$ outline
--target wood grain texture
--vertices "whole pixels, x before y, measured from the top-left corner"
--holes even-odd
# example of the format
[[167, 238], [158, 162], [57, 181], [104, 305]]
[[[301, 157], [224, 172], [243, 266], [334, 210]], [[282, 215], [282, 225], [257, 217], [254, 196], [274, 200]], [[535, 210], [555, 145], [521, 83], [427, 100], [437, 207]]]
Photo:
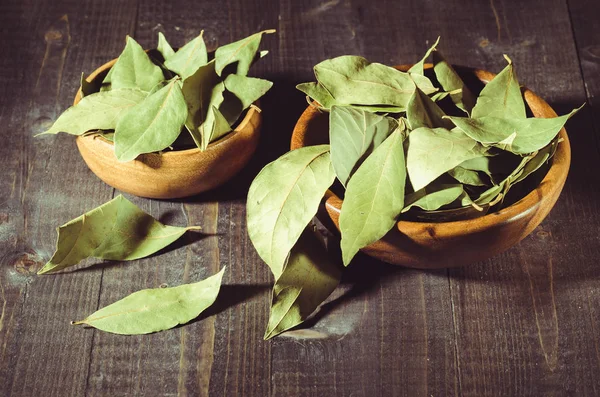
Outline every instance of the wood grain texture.
[[73, 141], [61, 136], [45, 139], [32, 139], [33, 135], [47, 127], [69, 103], [68, 99], [76, 90], [79, 71], [92, 68], [90, 55], [114, 44], [118, 37], [125, 34], [125, 30], [109, 29], [104, 40], [98, 40], [95, 30], [104, 23], [114, 24], [128, 17], [127, 2], [103, 2], [114, 13], [100, 12], [91, 4], [84, 5], [74, 2], [2, 2], [3, 49], [2, 68], [1, 125], [4, 144], [0, 149], [5, 165], [2, 169], [2, 193], [3, 232], [1, 238], [2, 272], [0, 276], [3, 295], [8, 298], [6, 308], [3, 312], [0, 339], [2, 350], [0, 377], [4, 395], [38, 395], [59, 396], [84, 394], [92, 342], [91, 335], [78, 332], [69, 325], [69, 320], [96, 308], [101, 275], [82, 272], [63, 277], [36, 277], [35, 272], [52, 254], [56, 237], [55, 227], [111, 198], [112, 190], [90, 175], [74, 150]]
[[[0, 148], [0, 271], [0, 394], [12, 396], [50, 395], [243, 396], [291, 395], [312, 396], [594, 396], [600, 394], [600, 286], [599, 271], [600, 180], [596, 171], [600, 163], [596, 95], [598, 84], [596, 52], [598, 14], [591, 0], [471, 1], [345, 1], [289, 0], [243, 1], [141, 0], [137, 1], [7, 0], [0, 3], [0, 26], [2, 31], [0, 67], [0, 131], [4, 143]], [[442, 37], [442, 51], [451, 61], [494, 71], [503, 68], [502, 52], [512, 57], [521, 81], [563, 113], [589, 99], [589, 105], [567, 125], [572, 146], [572, 166], [563, 194], [546, 220], [527, 238], [506, 253], [467, 268], [426, 272], [394, 268], [360, 254], [345, 276], [341, 286], [307, 325], [267, 342], [261, 340], [267, 322], [272, 278], [246, 236], [245, 199], [250, 181], [265, 164], [288, 150], [291, 132], [306, 103], [294, 84], [313, 80], [312, 65], [326, 58], [344, 54], [361, 54], [374, 61], [396, 64], [415, 62], [439, 33]], [[115, 193], [88, 170], [69, 135], [32, 139], [72, 102], [81, 71], [89, 72], [121, 52], [126, 34], [132, 34], [144, 47], [154, 46], [159, 30], [177, 47], [204, 30], [209, 48], [273, 26], [279, 33], [265, 39], [263, 47], [272, 51], [250, 73], [276, 82], [262, 101], [264, 127], [256, 157], [232, 181], [215, 190], [186, 200], [163, 201], [132, 198], [139, 206], [166, 223], [175, 225], [200, 224], [207, 235], [190, 233], [176, 246], [150, 258], [126, 263], [105, 263], [60, 275], [35, 277], [34, 272], [52, 255], [56, 236], [53, 228], [112, 198]], [[222, 293], [211, 311], [189, 325], [152, 335], [128, 337], [72, 327], [67, 323], [137, 290], [166, 284], [172, 286], [201, 279], [228, 265]]]

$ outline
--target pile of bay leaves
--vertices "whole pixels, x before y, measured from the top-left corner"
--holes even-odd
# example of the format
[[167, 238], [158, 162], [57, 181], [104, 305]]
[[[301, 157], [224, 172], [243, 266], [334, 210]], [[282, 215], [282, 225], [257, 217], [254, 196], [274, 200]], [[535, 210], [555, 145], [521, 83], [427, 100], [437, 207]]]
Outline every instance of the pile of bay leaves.
[[263, 34], [273, 33], [275, 30], [265, 30], [243, 39], [220, 47], [213, 52], [208, 53], [202, 34], [175, 51], [160, 32], [157, 50], [146, 52], [132, 37], [127, 37], [125, 48], [104, 78], [88, 82], [82, 74], [81, 85], [82, 99], [75, 105], [67, 109], [44, 134], [53, 134], [64, 132], [75, 135], [97, 133], [114, 142], [115, 154], [118, 160], [124, 162], [133, 160], [140, 154], [196, 146], [203, 150], [211, 143], [229, 133], [245, 109], [267, 92], [273, 86], [270, 81], [247, 76], [250, 66], [268, 52], [258, 50]]
[[[507, 56], [508, 65], [476, 95], [437, 50], [439, 39], [421, 60], [406, 72], [356, 56], [342, 56], [321, 62], [314, 67], [317, 82], [300, 84], [297, 88], [314, 100], [311, 104], [329, 113], [329, 144], [304, 147], [290, 152], [264, 167], [251, 185], [247, 202], [247, 216], [249, 235], [260, 256], [272, 270], [276, 280], [269, 324], [265, 337], [269, 338], [302, 322], [336, 287], [341, 276], [341, 267], [329, 261], [305, 229], [314, 216], [328, 188], [338, 183], [343, 199], [340, 216], [342, 263], [347, 266], [360, 249], [380, 239], [402, 218], [424, 219], [435, 222], [447, 221], [457, 214], [481, 214], [499, 208], [510, 189], [549, 162], [559, 142], [558, 134], [565, 123], [577, 110], [560, 117], [546, 119], [529, 117], [511, 60]], [[431, 55], [433, 62], [433, 73], [426, 73], [424, 63]]]

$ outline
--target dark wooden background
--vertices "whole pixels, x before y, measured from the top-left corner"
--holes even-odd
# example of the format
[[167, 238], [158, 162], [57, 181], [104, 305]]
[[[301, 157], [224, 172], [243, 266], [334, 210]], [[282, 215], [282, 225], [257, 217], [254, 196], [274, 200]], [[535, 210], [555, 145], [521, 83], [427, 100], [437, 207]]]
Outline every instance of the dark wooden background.
[[[600, 396], [600, 102], [600, 8], [597, 0], [480, 1], [266, 0], [233, 1], [199, 0], [1, 0], [0, 13], [0, 394], [15, 396], [169, 396], [173, 395], [250, 396]], [[245, 194], [252, 178], [264, 164], [286, 151], [294, 122], [305, 107], [305, 97], [294, 89], [296, 83], [313, 80], [312, 66], [323, 59], [343, 54], [359, 54], [386, 64], [414, 63], [438, 35], [442, 36], [442, 50], [451, 61], [498, 72], [504, 66], [503, 52], [512, 56], [521, 80], [563, 113], [587, 101], [587, 107], [568, 124], [574, 160], [566, 188], [550, 216], [522, 243], [495, 258], [460, 269], [424, 272], [393, 267], [362, 256], [350, 269], [340, 287], [309, 327], [265, 342], [261, 339], [267, 322], [272, 278], [248, 239], [245, 221]], [[225, 187], [189, 200], [161, 201], [134, 198], [138, 205], [163, 221], [178, 225], [200, 224], [211, 237], [188, 236], [177, 249], [148, 259], [125, 263], [104, 263], [59, 276], [35, 276], [35, 272], [53, 254], [56, 227], [119, 194], [99, 180], [85, 166], [70, 135], [35, 138], [71, 103], [82, 71], [88, 72], [120, 53], [127, 33], [147, 47], [155, 46], [157, 33], [162, 30], [173, 44], [181, 45], [204, 29], [209, 48], [266, 28], [277, 28], [278, 35], [266, 37], [262, 46], [272, 52], [254, 68], [255, 75], [273, 80], [276, 86], [263, 101], [264, 127], [260, 150], [248, 168]], [[138, 289], [198, 281], [225, 265], [229, 266], [222, 292], [212, 311], [189, 325], [153, 335], [124, 337], [69, 325], [69, 321], [80, 318]]]

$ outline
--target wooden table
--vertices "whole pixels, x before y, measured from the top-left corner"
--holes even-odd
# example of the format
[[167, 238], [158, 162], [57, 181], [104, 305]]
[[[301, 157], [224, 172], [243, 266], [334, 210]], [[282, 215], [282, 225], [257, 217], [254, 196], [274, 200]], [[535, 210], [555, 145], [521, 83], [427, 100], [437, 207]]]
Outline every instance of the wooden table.
[[[600, 10], [596, 0], [470, 1], [254, 0], [250, 1], [134, 0], [3, 0], [0, 5], [0, 120], [2, 139], [0, 146], [0, 395], [18, 396], [158, 396], [175, 395], [248, 396], [599, 396], [600, 388], [600, 105], [595, 98], [600, 92]], [[424, 272], [395, 267], [361, 256], [349, 269], [340, 288], [308, 327], [268, 341], [262, 339], [268, 316], [272, 277], [247, 238], [244, 200], [250, 181], [262, 166], [286, 151], [294, 123], [305, 106], [305, 98], [293, 86], [313, 79], [312, 66], [323, 59], [343, 54], [361, 54], [374, 61], [392, 64], [415, 62], [439, 34], [444, 52], [453, 62], [498, 71], [504, 66], [503, 52], [512, 56], [521, 81], [563, 113], [587, 101], [587, 107], [567, 124], [573, 148], [573, 163], [565, 190], [551, 214], [527, 239], [504, 254], [465, 268]], [[276, 86], [263, 101], [264, 125], [261, 147], [250, 166], [224, 188], [187, 200], [163, 201], [133, 198], [138, 205], [163, 221], [175, 225], [198, 224], [213, 236], [200, 239], [189, 236], [177, 248], [147, 259], [125, 263], [107, 262], [65, 274], [38, 277], [34, 274], [53, 253], [56, 227], [119, 194], [90, 173], [78, 154], [73, 137], [65, 135], [35, 138], [71, 103], [82, 71], [88, 72], [121, 52], [126, 35], [132, 35], [146, 47], [155, 46], [158, 31], [178, 46], [204, 30], [209, 48], [269, 27], [279, 31], [263, 41], [271, 54], [257, 65], [254, 74], [273, 80]], [[78, 319], [138, 289], [198, 281], [225, 265], [229, 268], [217, 306], [190, 325], [146, 336], [119, 336], [69, 325], [70, 320]]]

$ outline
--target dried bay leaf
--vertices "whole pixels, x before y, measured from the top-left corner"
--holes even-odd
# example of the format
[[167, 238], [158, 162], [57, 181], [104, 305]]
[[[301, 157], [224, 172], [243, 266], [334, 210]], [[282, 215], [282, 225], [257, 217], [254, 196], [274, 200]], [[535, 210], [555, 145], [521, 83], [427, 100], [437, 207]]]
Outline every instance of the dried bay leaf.
[[523, 172], [514, 180], [513, 185], [523, 180], [528, 176], [535, 172], [539, 169], [552, 158], [559, 144], [559, 139], [555, 138], [552, 142], [545, 147], [540, 150], [535, 155], [531, 160], [527, 162], [523, 168]]
[[441, 108], [421, 90], [417, 86], [407, 105], [406, 114], [408, 122], [412, 130], [422, 127], [435, 128], [441, 127], [442, 128], [452, 129], [454, 127], [453, 123], [448, 120], [443, 118], [445, 114]]
[[118, 121], [121, 117], [133, 107], [141, 102], [146, 98], [148, 94], [138, 89], [119, 89], [103, 92], [99, 92], [83, 97], [81, 101], [67, 109], [48, 130], [38, 135], [53, 134], [63, 132], [75, 135], [81, 135], [92, 130], [110, 130], [115, 129]]
[[219, 293], [225, 268], [225, 266], [220, 272], [204, 280], [194, 283], [181, 285], [176, 287], [147, 289], [138, 291], [93, 313], [84, 320], [73, 322], [74, 325], [88, 325], [103, 331], [117, 334], [128, 335], [146, 334], [169, 329], [181, 324], [185, 324], [197, 317], [214, 303]]
[[207, 115], [205, 123], [203, 126], [203, 132], [205, 131], [208, 137], [206, 140], [210, 143], [215, 141], [219, 139], [231, 131], [231, 127], [228, 121], [218, 108], [211, 106]]
[[139, 154], [155, 152], [165, 149], [175, 141], [186, 121], [188, 115], [186, 102], [178, 80], [173, 80], [169, 84], [153, 94], [146, 97], [143, 101], [131, 108], [129, 112], [119, 119], [115, 131], [114, 141], [115, 145], [115, 155], [119, 161], [124, 162], [134, 160]]
[[306, 83], [303, 83], [296, 86], [297, 89], [304, 93], [309, 97], [316, 101], [325, 109], [329, 109], [336, 104], [335, 100], [327, 90], [327, 89], [317, 82], [310, 82]]
[[451, 65], [447, 62], [439, 51], [434, 51], [433, 56], [434, 72], [437, 79], [445, 91], [450, 92], [455, 92], [450, 94], [451, 99], [458, 108], [464, 111], [468, 114], [471, 112], [476, 102], [476, 98], [462, 80], [458, 74]]
[[366, 105], [387, 105], [405, 108], [415, 88], [415, 84], [427, 94], [437, 91], [428, 78], [417, 74], [410, 75], [388, 66], [377, 63], [371, 63], [361, 56], [342, 56], [324, 61], [313, 67], [318, 81], [332, 96], [339, 104]]
[[324, 248], [311, 232], [305, 231], [291, 250], [288, 261], [283, 272], [274, 285], [270, 316], [264, 339], [269, 339], [302, 323], [335, 289], [339, 283], [342, 273], [341, 267], [330, 260]]
[[472, 111], [471, 117], [476, 118], [491, 116], [500, 118], [525, 119], [526, 115], [525, 105], [518, 81], [511, 60], [505, 55], [508, 65], [488, 83], [483, 88]]
[[182, 91], [184, 97], [187, 104], [188, 113], [185, 124], [198, 147], [203, 149], [207, 146], [202, 145], [202, 137], [201, 126], [205, 121], [211, 105], [219, 107], [220, 103], [213, 99], [213, 91], [220, 80], [215, 71], [215, 63], [214, 60], [198, 68], [191, 76], [183, 80]]
[[435, 186], [428, 186], [405, 196], [405, 207], [402, 211], [402, 213], [406, 212], [413, 207], [418, 207], [427, 211], [433, 211], [452, 203], [464, 194], [463, 186], [459, 184], [442, 184]]
[[228, 65], [237, 62], [236, 74], [244, 76], [248, 74], [249, 69], [254, 60], [258, 50], [263, 34], [271, 34], [277, 31], [272, 29], [259, 32], [238, 41], [220, 47], [215, 51], [216, 71], [220, 77], [224, 68]]
[[407, 153], [407, 169], [409, 178], [415, 191], [422, 189], [441, 175], [467, 160], [485, 155], [487, 149], [458, 129], [449, 130], [441, 128], [433, 129], [423, 127], [410, 131], [408, 139], [409, 143]]
[[440, 41], [440, 37], [438, 36], [437, 40], [435, 42], [426, 52], [422, 59], [411, 67], [408, 71], [410, 73], [422, 75], [424, 75], [424, 64], [429, 57], [431, 53], [435, 50]]
[[478, 171], [468, 169], [458, 166], [448, 171], [448, 174], [461, 183], [465, 185], [478, 186], [485, 186], [490, 185], [481, 176]]
[[172, 55], [165, 59], [165, 67], [176, 73], [184, 79], [192, 75], [197, 71], [199, 67], [208, 63], [208, 55], [205, 43], [203, 39], [203, 30], [199, 36], [185, 44], [185, 45]]
[[111, 90], [123, 88], [137, 88], [148, 92], [165, 78], [159, 66], [154, 64], [140, 45], [132, 38], [128, 36], [125, 48], [102, 83], [110, 83]]
[[361, 161], [380, 145], [389, 135], [394, 127], [399, 124], [393, 119], [349, 107], [334, 106], [331, 110], [329, 121], [329, 134], [331, 149], [331, 160], [338, 179], [345, 186], [356, 168], [360, 165]]
[[121, 195], [90, 211], [58, 228], [58, 238], [56, 251], [50, 260], [37, 274], [43, 274], [55, 272], [77, 264], [82, 260], [91, 257], [110, 260], [132, 260], [142, 258], [154, 253], [174, 242], [188, 230], [199, 229], [199, 227], [177, 227], [164, 225], [140, 209]]
[[460, 129], [471, 138], [485, 145], [495, 146], [508, 151], [518, 154], [526, 154], [534, 152], [544, 147], [550, 143], [563, 127], [567, 120], [575, 114], [581, 107], [565, 115], [553, 118], [525, 118], [521, 119], [513, 118], [502, 118], [491, 116], [487, 116], [479, 118], [447, 117]]
[[245, 109], [264, 95], [271, 89], [273, 83], [267, 80], [234, 74], [229, 74], [223, 82], [225, 88], [229, 93], [233, 94], [233, 99], [229, 96], [225, 96], [224, 100], [219, 109], [232, 126], [235, 123]]
[[344, 266], [348, 266], [352, 259], [360, 249], [382, 238], [394, 225], [397, 217], [404, 207], [404, 196], [406, 177], [406, 169], [402, 133], [396, 130], [366, 159], [349, 180], [342, 206], [339, 221], [341, 236], [341, 247]]
[[303, 92], [309, 97], [318, 102], [319, 108], [329, 110], [333, 105], [344, 106], [350, 106], [355, 109], [371, 112], [386, 113], [396, 113], [404, 111], [405, 107], [394, 106], [358, 105], [339, 102], [335, 100], [327, 90], [321, 84], [313, 82], [308, 83], [303, 83], [296, 86], [297, 89]]
[[259, 255], [271, 269], [276, 279], [281, 275], [287, 256], [306, 226], [316, 213], [325, 192], [334, 181], [335, 175], [330, 159], [329, 144], [301, 148], [290, 152], [264, 167], [254, 180], [249, 190], [247, 202], [247, 220], [249, 236]]
[[162, 32], [158, 32], [158, 40], [157, 49], [161, 54], [166, 62], [171, 56], [175, 54], [175, 52], [171, 46]]

